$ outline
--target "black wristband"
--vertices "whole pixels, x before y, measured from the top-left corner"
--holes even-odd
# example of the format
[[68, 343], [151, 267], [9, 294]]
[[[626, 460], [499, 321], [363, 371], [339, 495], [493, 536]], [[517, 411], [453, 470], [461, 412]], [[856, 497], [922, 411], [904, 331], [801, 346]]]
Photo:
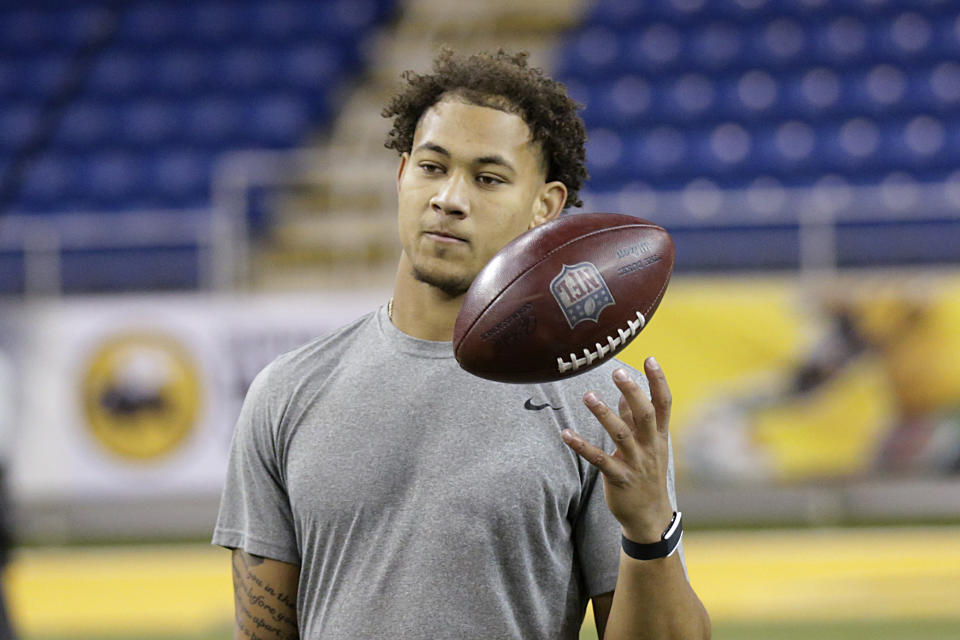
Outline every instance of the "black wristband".
[[682, 537], [682, 525], [681, 520], [682, 512], [674, 512], [673, 518], [658, 542], [644, 544], [635, 542], [622, 535], [622, 547], [625, 553], [632, 558], [640, 560], [651, 560], [669, 557], [676, 550]]

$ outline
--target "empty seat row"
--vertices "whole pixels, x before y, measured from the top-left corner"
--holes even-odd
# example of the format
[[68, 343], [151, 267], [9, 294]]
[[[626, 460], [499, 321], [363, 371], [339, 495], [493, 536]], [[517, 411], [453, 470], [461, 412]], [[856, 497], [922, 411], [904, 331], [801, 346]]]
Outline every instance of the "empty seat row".
[[918, 4], [928, 11], [936, 11], [948, 2], [933, 2], [919, 3], [914, 0], [677, 0], [647, 0], [640, 2], [633, 0], [605, 0], [591, 4], [586, 22], [614, 27], [645, 20], [659, 19], [682, 24], [721, 19], [740, 21], [762, 18], [787, 16], [798, 19], [826, 15], [850, 15], [867, 16], [918, 9]]
[[813, 174], [833, 172], [867, 179], [894, 171], [937, 172], [960, 166], [960, 117], [945, 120], [927, 115], [917, 115], [905, 121], [877, 121], [861, 117], [841, 121], [813, 122], [791, 120], [754, 128], [743, 122], [729, 122], [707, 128], [663, 126], [619, 131], [601, 128], [588, 130], [588, 164], [592, 188], [612, 188], [635, 179], [649, 180], [656, 184], [672, 183], [695, 175], [712, 175], [735, 182], [764, 173], [780, 176], [789, 181]]
[[631, 73], [587, 83], [577, 80], [570, 81], [568, 86], [572, 96], [585, 106], [584, 117], [594, 126], [627, 127], [646, 122], [686, 123], [713, 122], [748, 117], [753, 121], [786, 118], [834, 118], [838, 116], [875, 115], [889, 118], [919, 112], [954, 114], [960, 106], [960, 62], [950, 61], [927, 66], [898, 66], [882, 64], [847, 70], [818, 66], [778, 75], [760, 67], [729, 75], [692, 72], [668, 78], [649, 78]]
[[866, 20], [849, 16], [800, 19], [779, 16], [753, 23], [712, 22], [687, 26], [644, 19], [623, 23], [618, 27], [590, 24], [568, 35], [557, 64], [563, 76], [593, 78], [600, 75], [639, 72], [647, 74], [667, 74], [690, 69], [709, 71], [735, 70], [762, 64], [771, 69], [781, 69], [799, 65], [823, 64], [837, 66], [882, 62], [960, 59], [960, 18], [955, 9], [948, 15], [908, 12]]
[[6, 3], [0, 10], [0, 50], [10, 55], [57, 50], [71, 50], [106, 32], [113, 33], [113, 38], [127, 44], [148, 49], [158, 43], [204, 43], [222, 45], [243, 41], [263, 41], [278, 44], [289, 37], [308, 36], [344, 42], [355, 39], [387, 17], [393, 6], [393, 0], [325, 0], [319, 3], [312, 0], [275, 0], [268, 2], [257, 0], [132, 0], [125, 2], [105, 3], [92, 1], [40, 0], [28, 3]]

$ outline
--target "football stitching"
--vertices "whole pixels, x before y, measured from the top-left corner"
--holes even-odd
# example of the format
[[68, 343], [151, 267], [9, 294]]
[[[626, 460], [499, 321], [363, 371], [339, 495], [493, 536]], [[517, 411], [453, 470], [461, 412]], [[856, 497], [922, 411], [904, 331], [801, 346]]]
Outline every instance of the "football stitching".
[[512, 284], [531, 271], [555, 253], [572, 244], [598, 234], [625, 229], [642, 228], [656, 229], [666, 231], [658, 225], [637, 223], [639, 224], [627, 224], [596, 230], [568, 241], [556, 247], [543, 256], [537, 261], [524, 271], [509, 281], [506, 285], [502, 287], [498, 295], [491, 300], [482, 310], [464, 333], [460, 342], [455, 348], [455, 355], [459, 350], [459, 348], [471, 333], [476, 325], [483, 317], [489, 309], [509, 288]]
[[561, 356], [557, 358], [559, 372], [564, 373], [570, 370], [577, 371], [580, 367], [592, 365], [595, 360], [603, 360], [608, 354], [612, 354], [624, 346], [643, 329], [646, 323], [645, 317], [641, 312], [636, 311], [637, 320], [628, 320], [628, 330], [617, 328], [619, 337], [607, 336], [608, 345], [604, 345], [599, 342], [595, 344], [596, 351], [591, 352], [588, 348], [583, 349], [584, 357], [580, 358], [574, 353], [570, 353], [570, 362], [565, 362]]

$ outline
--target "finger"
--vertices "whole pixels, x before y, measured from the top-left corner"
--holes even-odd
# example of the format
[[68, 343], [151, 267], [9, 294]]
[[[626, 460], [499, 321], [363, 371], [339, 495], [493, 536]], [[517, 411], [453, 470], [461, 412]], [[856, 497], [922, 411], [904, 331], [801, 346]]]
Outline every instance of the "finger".
[[632, 420], [632, 426], [637, 438], [641, 444], [649, 442], [657, 432], [657, 427], [656, 423], [657, 415], [654, 407], [644, 390], [625, 369], [620, 368], [615, 370], [613, 375], [615, 383], [620, 390], [624, 399], [629, 407]]
[[577, 433], [569, 429], [564, 429], [561, 433], [562, 439], [572, 450], [589, 463], [599, 469], [602, 474], [614, 482], [626, 477], [622, 467], [623, 463], [617, 460], [613, 456], [606, 453], [600, 448], [586, 441]]
[[645, 361], [645, 369], [650, 386], [652, 401], [656, 414], [657, 427], [660, 433], [666, 434], [669, 429], [669, 424], [672, 406], [672, 395], [664, 373], [659, 364], [653, 356]]
[[639, 452], [639, 445], [632, 428], [626, 423], [591, 391], [584, 395], [584, 402], [613, 440], [617, 447], [627, 459], [633, 459]]
[[619, 416], [630, 429], [639, 442], [642, 437], [638, 432], [629, 403], [625, 397], [621, 395], [619, 400], [618, 409]]
[[633, 424], [633, 419], [631, 410], [629, 404], [624, 396], [621, 395], [618, 406], [618, 410], [620, 417], [626, 424], [631, 425]]

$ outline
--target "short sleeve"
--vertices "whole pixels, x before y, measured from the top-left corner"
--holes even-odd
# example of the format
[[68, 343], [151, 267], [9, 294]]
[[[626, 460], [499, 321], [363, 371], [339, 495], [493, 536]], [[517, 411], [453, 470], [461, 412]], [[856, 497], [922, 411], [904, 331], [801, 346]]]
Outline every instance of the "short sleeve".
[[260, 372], [251, 385], [244, 402], [232, 440], [226, 478], [213, 537], [214, 544], [230, 548], [240, 548], [250, 553], [297, 565], [301, 563], [290, 503], [286, 490], [278, 452], [279, 417], [283, 414], [276, 390], [283, 387], [275, 384], [275, 362]]
[[574, 541], [578, 562], [587, 592], [589, 597], [613, 591], [616, 585], [619, 566], [619, 539], [620, 525], [607, 507], [604, 496], [601, 474], [589, 465], [584, 469], [587, 473], [578, 516], [574, 531]]

